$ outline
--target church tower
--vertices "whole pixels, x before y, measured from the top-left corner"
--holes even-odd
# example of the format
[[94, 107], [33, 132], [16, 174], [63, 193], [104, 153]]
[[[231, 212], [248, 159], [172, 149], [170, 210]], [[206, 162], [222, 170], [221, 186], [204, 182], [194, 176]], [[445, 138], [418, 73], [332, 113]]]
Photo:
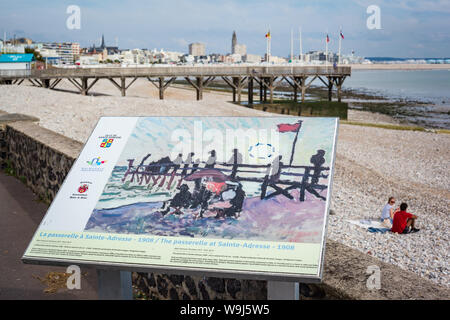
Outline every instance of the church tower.
[[102, 33], [102, 39], [101, 48], [104, 49], [105, 47], [104, 35]]
[[234, 54], [236, 53], [237, 38], [235, 30], [234, 32], [233, 30], [232, 43], [231, 53]]

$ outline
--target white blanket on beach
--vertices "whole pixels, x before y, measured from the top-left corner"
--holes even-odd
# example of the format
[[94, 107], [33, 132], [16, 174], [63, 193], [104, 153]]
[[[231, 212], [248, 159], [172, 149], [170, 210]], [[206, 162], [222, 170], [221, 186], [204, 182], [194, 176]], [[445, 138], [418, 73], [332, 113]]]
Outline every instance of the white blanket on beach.
[[368, 229], [369, 227], [378, 228], [386, 228], [386, 227], [383, 223], [378, 220], [372, 220], [362, 219], [360, 220], [346, 220], [350, 223], [354, 224], [363, 228]]

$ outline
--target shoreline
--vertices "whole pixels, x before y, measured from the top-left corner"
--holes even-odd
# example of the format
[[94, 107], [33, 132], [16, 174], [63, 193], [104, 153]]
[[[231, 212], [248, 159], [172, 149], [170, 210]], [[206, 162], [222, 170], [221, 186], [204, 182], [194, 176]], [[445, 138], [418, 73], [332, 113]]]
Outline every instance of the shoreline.
[[345, 66], [349, 66], [354, 70], [450, 70], [450, 64], [422, 64], [394, 63], [374, 63], [370, 64], [356, 64], [342, 65]]
[[[450, 266], [447, 258], [450, 239], [448, 213], [450, 201], [450, 167], [446, 150], [450, 150], [450, 135], [430, 132], [390, 130], [383, 128], [353, 125], [340, 123], [331, 205], [334, 214], [329, 216], [327, 237], [384, 261], [415, 273], [445, 287], [450, 287]], [[100, 80], [92, 90], [93, 96], [83, 96], [74, 93], [70, 83], [62, 81], [58, 91], [29, 86], [0, 86], [0, 110], [12, 113], [21, 113], [38, 117], [41, 126], [78, 141], [85, 143], [100, 116], [273, 116], [268, 113], [238, 106], [230, 102], [231, 96], [210, 91], [205, 92], [203, 101], [195, 101], [195, 91], [169, 87], [166, 92], [166, 100], [159, 100], [158, 91], [147, 80], [137, 81], [130, 87], [126, 97], [121, 97], [119, 91], [108, 81]], [[400, 202], [407, 201], [411, 213], [419, 215], [418, 226], [420, 232], [408, 235], [384, 234], [372, 234], [346, 221], [369, 218], [376, 219], [389, 196], [394, 196]], [[396, 122], [390, 116], [350, 109], [348, 121], [365, 121], [381, 124]], [[399, 247], [408, 248], [408, 255], [398, 251]]]
[[[395, 123], [407, 127], [416, 127], [420, 129], [445, 132], [449, 130], [450, 126], [446, 126], [437, 122], [433, 122], [434, 117], [424, 121], [429, 114], [421, 109], [424, 107], [434, 107], [439, 108], [440, 105], [430, 102], [414, 100], [415, 99], [396, 98], [374, 93], [362, 92], [358, 89], [346, 88], [342, 88], [342, 102], [348, 103], [348, 110], [357, 110], [390, 117], [389, 123]], [[308, 96], [305, 102], [322, 100], [327, 101], [328, 93], [327, 88], [314, 85], [309, 88]], [[228, 86], [220, 81], [214, 83], [204, 91], [208, 91], [223, 94], [232, 92]], [[274, 93], [275, 100], [282, 100], [286, 99], [286, 94], [293, 94], [292, 87], [285, 85], [280, 85]], [[183, 84], [181, 82], [176, 84], [180, 89], [191, 90], [188, 84]], [[241, 106], [247, 101], [246, 90], [243, 91]], [[259, 98], [254, 94], [255, 99]], [[312, 101], [309, 97], [313, 97]]]

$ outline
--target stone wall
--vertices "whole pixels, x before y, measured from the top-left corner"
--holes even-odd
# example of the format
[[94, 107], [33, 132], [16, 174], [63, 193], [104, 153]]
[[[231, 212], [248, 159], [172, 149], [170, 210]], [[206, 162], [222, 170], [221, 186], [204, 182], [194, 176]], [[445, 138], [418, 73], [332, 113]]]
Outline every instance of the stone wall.
[[[325, 256], [323, 280], [320, 285], [300, 284], [300, 298], [305, 299], [449, 299], [450, 291], [412, 273], [382, 262], [374, 257], [328, 239]], [[36, 125], [36, 119], [23, 119], [20, 115], [13, 119], [8, 115], [0, 114], [0, 163], [5, 164], [41, 198], [51, 202], [75, 160], [81, 151], [82, 144]], [[133, 273], [133, 288], [139, 298], [168, 299], [267, 299], [266, 281], [229, 279], [150, 273]], [[366, 285], [370, 275], [366, 272], [370, 266], [377, 266], [381, 272], [381, 289], [369, 290]]]
[[4, 170], [7, 165], [6, 161], [7, 153], [7, 146], [5, 138], [6, 136], [6, 126], [4, 126], [0, 125], [0, 170]]
[[212, 277], [189, 276], [149, 273], [133, 273], [133, 279], [134, 291], [137, 298], [144, 299], [171, 300], [210, 300], [214, 299], [225, 300], [263, 300], [267, 298], [266, 281], [247, 280], [227, 279]]
[[6, 152], [3, 162], [10, 166], [10, 170], [18, 177], [22, 180], [44, 201], [50, 203], [55, 196], [82, 147], [81, 143], [72, 140], [41, 127], [30, 121], [20, 121], [6, 125], [3, 132], [4, 138], [3, 142], [6, 146]]

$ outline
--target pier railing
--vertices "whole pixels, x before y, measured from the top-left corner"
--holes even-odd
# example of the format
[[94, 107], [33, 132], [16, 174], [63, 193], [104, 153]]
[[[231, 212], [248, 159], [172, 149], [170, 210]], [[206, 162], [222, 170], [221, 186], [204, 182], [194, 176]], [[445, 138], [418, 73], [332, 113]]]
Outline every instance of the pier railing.
[[330, 66], [244, 66], [197, 66], [193, 67], [179, 66], [162, 67], [160, 66], [155, 67], [129, 67], [111, 68], [107, 67], [103, 68], [55, 68], [40, 70], [35, 69], [31, 70], [4, 70], [0, 71], [0, 78], [35, 78], [44, 79], [67, 78], [78, 78], [82, 77], [93, 78], [132, 77], [188, 77], [211, 76], [275, 76], [289, 75], [302, 76], [327, 75], [350, 75], [351, 71], [351, 67], [341, 66], [336, 67]]
[[13, 69], [11, 70], [0, 70], [0, 78], [10, 79], [13, 78], [22, 78], [31, 76], [32, 72], [32, 70], [28, 69], [29, 70], [24, 70], [20, 69], [20, 70]]

